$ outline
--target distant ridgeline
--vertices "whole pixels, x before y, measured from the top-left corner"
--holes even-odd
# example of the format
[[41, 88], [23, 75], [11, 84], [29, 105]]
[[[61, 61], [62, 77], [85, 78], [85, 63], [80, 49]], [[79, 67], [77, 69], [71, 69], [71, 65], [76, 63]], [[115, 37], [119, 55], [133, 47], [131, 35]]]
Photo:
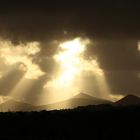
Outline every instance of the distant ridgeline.
[[116, 102], [112, 102], [107, 100], [98, 98], [82, 93], [79, 94], [67, 100], [62, 101], [57, 103], [50, 104], [38, 106], [34, 106], [26, 103], [18, 102], [20, 101], [10, 100], [5, 102], [1, 104], [0, 105], [0, 112], [19, 111], [35, 111], [48, 110], [52, 110], [69, 109], [73, 109], [79, 107], [91, 105], [97, 105], [106, 104], [114, 106], [135, 106], [140, 105], [140, 98], [136, 96], [132, 95], [129, 95], [123, 98]]
[[10, 100], [0, 105], [0, 110], [1, 112], [14, 111], [38, 111], [45, 110], [66, 109], [71, 109], [75, 108], [79, 106], [95, 105], [104, 104], [112, 104], [112, 102], [107, 100], [94, 97], [91, 96], [83, 93], [81, 93], [77, 95], [72, 97], [72, 98], [59, 102], [51, 104], [43, 105], [39, 106], [35, 106], [25, 103], [13, 100]]

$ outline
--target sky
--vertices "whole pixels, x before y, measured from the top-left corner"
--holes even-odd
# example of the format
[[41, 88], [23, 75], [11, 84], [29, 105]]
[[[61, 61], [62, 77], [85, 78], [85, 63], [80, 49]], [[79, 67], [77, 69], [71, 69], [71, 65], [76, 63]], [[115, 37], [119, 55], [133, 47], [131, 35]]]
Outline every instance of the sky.
[[[58, 1], [32, 1], [18, 1], [1, 1], [0, 4], [0, 96], [2, 101], [12, 97], [22, 101], [34, 104], [43, 104], [57, 101], [65, 99], [73, 95], [83, 92], [98, 97], [110, 99], [117, 99], [128, 94], [132, 94], [140, 96], [140, 17], [140, 13], [139, 2], [133, 0], [123, 1], [118, 0], [110, 1], [97, 0], [91, 1]], [[70, 50], [69, 54], [64, 50], [66, 42], [71, 43], [77, 41], [86, 47], [84, 51], [74, 52]], [[60, 83], [61, 78], [65, 76], [67, 72], [73, 74], [76, 80], [71, 79], [71, 84], [69, 88], [67, 85], [56, 85], [60, 88], [55, 88], [53, 84], [56, 82]], [[74, 74], [67, 70], [65, 64], [72, 63], [72, 67], [75, 72]], [[71, 52], [76, 53], [73, 56], [74, 61], [71, 61], [65, 56], [69, 56]], [[102, 72], [102, 76], [96, 74], [97, 70]], [[76, 65], [79, 61], [82, 62], [82, 66]], [[60, 55], [64, 57], [63, 61], [60, 61]], [[82, 70], [79, 77], [77, 70]], [[95, 68], [90, 68], [89, 65]]]

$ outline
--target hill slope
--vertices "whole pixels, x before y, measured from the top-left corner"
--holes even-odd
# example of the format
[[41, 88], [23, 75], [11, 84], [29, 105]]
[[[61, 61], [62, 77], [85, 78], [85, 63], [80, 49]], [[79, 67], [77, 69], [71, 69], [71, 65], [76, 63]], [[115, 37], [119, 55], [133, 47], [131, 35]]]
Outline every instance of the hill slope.
[[43, 110], [44, 108], [44, 110], [48, 109], [46, 110], [61, 109], [70, 109], [80, 106], [94, 105], [105, 104], [111, 104], [112, 102], [107, 100], [94, 97], [91, 96], [83, 93], [81, 93], [75, 96], [70, 99], [60, 102], [56, 103], [43, 106], [41, 106], [40, 105], [39, 110]]
[[67, 100], [60, 102], [52, 104], [50, 104], [39, 106], [34, 106], [26, 103], [18, 102], [20, 101], [10, 100], [5, 102], [0, 105], [0, 112], [15, 111], [34, 111], [47, 110], [66, 109], [70, 109], [75, 108], [79, 106], [95, 105], [104, 104], [109, 104], [113, 103], [107, 100], [102, 99], [94, 97], [91, 96], [83, 93], [81, 93]]
[[15, 111], [33, 111], [37, 109], [33, 106], [29, 104], [24, 103], [13, 100], [10, 100], [5, 102], [0, 105], [0, 112]]

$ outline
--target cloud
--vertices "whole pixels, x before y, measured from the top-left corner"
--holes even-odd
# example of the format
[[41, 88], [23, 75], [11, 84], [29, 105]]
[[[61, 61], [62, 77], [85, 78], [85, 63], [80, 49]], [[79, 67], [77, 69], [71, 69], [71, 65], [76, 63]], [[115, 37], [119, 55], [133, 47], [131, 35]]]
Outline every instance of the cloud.
[[0, 96], [0, 104], [1, 104], [13, 98], [9, 96]]
[[[97, 58], [100, 67], [105, 74], [108, 84], [111, 87], [113, 95], [120, 94], [124, 95], [129, 94], [140, 94], [139, 83], [140, 63], [139, 38], [140, 40], [140, 20], [139, 16], [140, 10], [138, 3], [124, 2], [115, 1], [111, 2], [104, 2], [94, 1], [93, 4], [89, 2], [77, 4], [72, 2], [66, 3], [68, 2], [57, 2], [57, 4], [50, 2], [46, 3], [42, 2], [22, 2], [18, 3], [12, 2], [4, 3], [0, 5], [0, 15], [1, 19], [0, 24], [0, 37], [5, 39], [0, 39], [0, 81], [3, 81], [1, 85], [8, 83], [11, 90], [15, 86], [10, 84], [9, 80], [5, 74], [8, 73], [10, 78], [14, 79], [12, 72], [15, 76], [18, 70], [18, 75], [14, 81], [15, 85], [23, 75], [29, 80], [34, 81], [38, 80], [43, 76], [47, 76], [47, 82], [57, 75], [53, 74], [56, 72], [59, 66], [52, 57], [57, 53], [57, 49], [59, 43], [80, 36], [88, 37], [93, 40], [93, 44], [88, 46], [85, 55], [86, 59], [93, 58]], [[83, 83], [86, 91], [96, 91], [92, 94], [100, 94], [96, 89], [95, 77], [88, 73], [87, 79]], [[2, 95], [5, 86], [0, 87]], [[6, 90], [5, 94], [10, 90]], [[7, 80], [9, 82], [3, 82]], [[42, 86], [39, 87], [41, 90]]]
[[139, 15], [140, 11], [139, 7], [139, 3], [133, 2], [128, 1], [128, 2], [117, 1], [113, 2], [108, 1], [108, 2], [100, 1], [86, 2], [75, 3], [71, 1], [67, 3], [63, 1], [61, 2], [39, 2], [41, 1], [35, 2], [19, 2], [2, 2], [0, 9], [0, 14], [1, 20], [0, 25], [1, 35], [10, 38], [13, 42], [17, 42], [20, 40], [27, 41], [31, 41], [38, 40], [36, 41], [48, 40], [52, 40], [56, 38], [60, 38], [64, 37], [63, 32], [68, 30], [68, 36], [72, 36], [74, 37], [79, 35], [83, 33], [90, 37], [97, 38], [131, 38], [135, 39], [140, 37], [139, 28], [140, 30], [139, 23]]
[[140, 78], [140, 73], [139, 71], [138, 77]]
[[112, 94], [118, 94], [125, 95], [132, 94], [140, 96], [140, 88], [139, 83], [140, 85], [140, 80], [138, 76], [139, 72], [140, 71], [129, 71], [123, 70], [125, 71], [113, 71], [107, 72], [105, 73], [107, 80], [108, 83], [112, 91]]
[[88, 55], [91, 55], [95, 53], [97, 58], [98, 58], [99, 63], [101, 68], [107, 71], [115, 71], [119, 70], [134, 71], [140, 70], [140, 56], [137, 48], [138, 48], [137, 44], [137, 40], [125, 39], [119, 40], [121, 39], [108, 40], [108, 39], [106, 40], [97, 40], [95, 43], [94, 48], [93, 46], [89, 46]]
[[26, 78], [31, 79], [35, 79], [44, 74], [44, 72], [42, 72], [38, 65], [32, 62], [34, 55], [36, 55], [39, 51], [40, 53], [39, 43], [37, 42], [35, 42], [21, 43], [17, 45], [11, 44], [13, 43], [9, 40], [5, 40], [1, 39], [0, 42], [0, 57], [3, 64], [8, 66], [11, 67], [16, 64], [20, 64], [18, 65], [18, 69], [26, 72], [25, 77]]
[[115, 102], [119, 100], [125, 96], [119, 93], [115, 93], [117, 94], [109, 94], [110, 98]]
[[138, 41], [138, 51], [140, 51], [140, 41]]
[[[4, 40], [6, 39], [1, 39], [0, 42], [0, 76], [1, 74], [0, 83], [0, 87], [1, 91], [0, 94], [6, 96], [14, 89], [16, 85], [23, 77], [27, 79], [28, 83], [31, 80], [33, 84], [32, 88], [31, 88], [22, 96], [31, 103], [33, 98], [35, 99], [40, 97], [42, 91], [44, 86], [57, 76], [55, 72], [59, 69], [60, 65], [56, 61], [54, 58], [59, 51], [58, 47], [61, 42], [61, 40], [56, 41], [52, 40], [43, 42], [34, 41], [30, 42], [20, 42], [14, 45], [10, 39]], [[135, 94], [138, 95], [140, 90], [139, 86], [139, 76], [140, 66], [139, 57], [140, 57], [137, 44], [138, 44], [138, 41], [134, 40], [92, 40], [93, 44], [87, 45], [84, 58], [84, 63], [83, 68], [84, 66], [85, 71], [89, 71], [89, 64], [93, 62], [94, 64], [94, 58], [97, 58], [99, 66], [102, 70], [104, 72], [107, 83], [111, 90], [110, 98], [116, 99], [120, 97], [119, 95]], [[101, 96], [101, 92], [99, 89], [100, 83], [97, 83], [96, 77], [90, 72], [85, 72], [83, 76], [80, 81], [77, 77], [76, 84], [84, 84], [81, 90], [93, 95], [99, 97]], [[52, 94], [48, 92], [50, 89], [46, 89], [47, 92], [43, 94]], [[78, 89], [74, 92], [80, 92]], [[89, 60], [93, 57], [93, 61]]]

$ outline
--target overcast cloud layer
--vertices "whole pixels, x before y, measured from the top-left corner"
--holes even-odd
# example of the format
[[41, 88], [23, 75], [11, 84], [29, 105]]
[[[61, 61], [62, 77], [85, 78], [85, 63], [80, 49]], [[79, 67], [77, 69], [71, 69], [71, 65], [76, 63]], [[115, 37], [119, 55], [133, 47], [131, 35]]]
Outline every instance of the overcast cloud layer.
[[[34, 98], [38, 98], [38, 94], [42, 89], [45, 83], [52, 78], [53, 71], [58, 67], [52, 58], [52, 56], [56, 53], [58, 42], [65, 40], [74, 38], [78, 36], [90, 38], [94, 44], [88, 46], [86, 54], [88, 56], [97, 57], [100, 67], [104, 72], [109, 86], [110, 86], [112, 94], [119, 95], [119, 94], [126, 95], [131, 94], [140, 95], [140, 52], [138, 49], [138, 43], [140, 40], [140, 12], [139, 3], [134, 1], [115, 1], [111, 2], [107, 1], [93, 1], [95, 2], [86, 1], [81, 3], [77, 1], [77, 3], [73, 1], [67, 2], [62, 1], [57, 3], [51, 2], [39, 2], [35, 1], [23, 2], [3, 1], [0, 5], [0, 37], [4, 40], [10, 40], [12, 45], [16, 47], [20, 44], [26, 44], [21, 47], [26, 47], [27, 43], [38, 42], [37, 48], [39, 49], [34, 55], [30, 54], [22, 54], [28, 56], [29, 63], [38, 67], [39, 72], [41, 73], [38, 79], [34, 78], [32, 79], [28, 78], [28, 80], [33, 80], [36, 88], [30, 88], [27, 100], [32, 103]], [[9, 75], [0, 79], [0, 95], [7, 96], [14, 86], [25, 73], [25, 72], [15, 68]], [[88, 77], [87, 75], [88, 80], [86, 80], [85, 86], [86, 91], [90, 93], [97, 92], [95, 89], [94, 78]], [[4, 62], [2, 56], [0, 59], [0, 69], [10, 69]], [[12, 84], [8, 79], [13, 79]], [[1, 44], [0, 49], [1, 50], [3, 46]], [[22, 50], [26, 53], [25, 49]], [[17, 52], [15, 48], [14, 52]], [[6, 85], [9, 88], [5, 88]]]

